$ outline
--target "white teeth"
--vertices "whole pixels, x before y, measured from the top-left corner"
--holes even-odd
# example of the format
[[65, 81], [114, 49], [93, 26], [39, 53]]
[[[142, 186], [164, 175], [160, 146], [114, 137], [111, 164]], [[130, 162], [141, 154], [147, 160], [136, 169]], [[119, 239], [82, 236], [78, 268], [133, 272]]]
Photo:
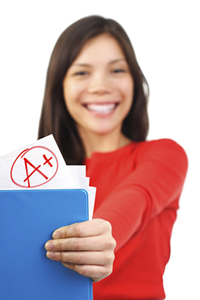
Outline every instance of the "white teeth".
[[95, 111], [93, 112], [105, 114], [109, 113], [115, 109], [116, 105], [115, 103], [113, 104], [87, 104], [86, 107], [91, 111]]

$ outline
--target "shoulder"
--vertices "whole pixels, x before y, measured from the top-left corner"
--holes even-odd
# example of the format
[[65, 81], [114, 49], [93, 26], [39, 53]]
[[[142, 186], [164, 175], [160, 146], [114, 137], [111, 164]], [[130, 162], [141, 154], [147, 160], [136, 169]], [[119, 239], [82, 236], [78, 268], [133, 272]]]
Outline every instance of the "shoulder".
[[146, 141], [142, 142], [138, 144], [138, 151], [141, 152], [149, 151], [156, 152], [158, 151], [162, 153], [166, 153], [170, 151], [174, 151], [181, 154], [181, 153], [185, 156], [187, 157], [186, 153], [182, 146], [178, 144], [178, 143], [171, 139], [169, 139], [165, 138], [167, 139], [162, 139]]
[[183, 147], [173, 140], [171, 139], [157, 139], [159, 140], [154, 140], [142, 142], [138, 144], [137, 151], [137, 156], [139, 161], [143, 161], [149, 160], [159, 162], [170, 165], [174, 164], [174, 166], [181, 167], [185, 173], [188, 167], [188, 160], [187, 155]]

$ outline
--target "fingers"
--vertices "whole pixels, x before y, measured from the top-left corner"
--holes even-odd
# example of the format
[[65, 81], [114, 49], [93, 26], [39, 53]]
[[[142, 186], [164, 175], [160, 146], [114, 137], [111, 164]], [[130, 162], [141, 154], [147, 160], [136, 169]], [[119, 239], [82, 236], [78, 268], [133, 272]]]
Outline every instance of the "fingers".
[[100, 251], [106, 249], [114, 249], [115, 245], [115, 241], [110, 236], [104, 235], [106, 236], [96, 236], [80, 238], [68, 238], [52, 240], [48, 241], [45, 245], [45, 249], [48, 251], [52, 251], [56, 252], [61, 251]]
[[114, 254], [109, 251], [103, 251], [96, 252], [94, 251], [88, 251], [72, 252], [68, 251], [64, 252], [47, 252], [47, 257], [53, 260], [58, 261], [66, 262], [71, 264], [82, 265], [106, 265], [110, 263], [110, 262], [114, 260]]
[[88, 236], [99, 235], [103, 232], [111, 229], [110, 223], [106, 221], [103, 222], [103, 224], [101, 219], [95, 219], [88, 221], [79, 223], [75, 223], [71, 225], [62, 227], [56, 230], [53, 234], [53, 238], [56, 239], [74, 237], [84, 237]]
[[95, 219], [88, 221], [74, 224], [57, 229], [53, 235], [53, 240], [48, 241], [45, 246], [47, 253], [47, 257], [52, 260], [61, 261], [63, 265], [85, 276], [91, 277], [94, 281], [98, 281], [106, 277], [112, 272], [114, 257], [114, 250], [116, 246], [116, 242], [112, 236], [112, 229], [110, 223], [101, 219]]
[[53, 233], [53, 240], [48, 241], [45, 246], [46, 250], [51, 251], [76, 251], [95, 250], [114, 249], [116, 244], [114, 239], [112, 238], [111, 227], [110, 223], [104, 220], [98, 219], [94, 219], [89, 221], [73, 224], [69, 226], [62, 227], [57, 230]]

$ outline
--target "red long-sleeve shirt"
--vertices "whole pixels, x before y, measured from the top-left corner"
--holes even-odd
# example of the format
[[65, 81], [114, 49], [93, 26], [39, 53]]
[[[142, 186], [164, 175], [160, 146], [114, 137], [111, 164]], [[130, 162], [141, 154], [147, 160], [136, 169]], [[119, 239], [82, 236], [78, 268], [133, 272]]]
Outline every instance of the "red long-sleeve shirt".
[[103, 280], [93, 285], [94, 291], [94, 300], [100, 300], [104, 299], [108, 300], [145, 299], [165, 299], [162, 276], [170, 255], [170, 240], [172, 228], [176, 218], [176, 212], [179, 207], [179, 198], [181, 193], [187, 170], [188, 163], [186, 155], [184, 151], [178, 144], [171, 140], [167, 139], [163, 139], [155, 141], [132, 143], [115, 151], [107, 153], [94, 153], [91, 158], [85, 160], [87, 174], [91, 179], [91, 185], [96, 186], [97, 191], [94, 214], [94, 218], [101, 218], [109, 221], [112, 226], [113, 236], [117, 243], [115, 251], [115, 257], [113, 273]]

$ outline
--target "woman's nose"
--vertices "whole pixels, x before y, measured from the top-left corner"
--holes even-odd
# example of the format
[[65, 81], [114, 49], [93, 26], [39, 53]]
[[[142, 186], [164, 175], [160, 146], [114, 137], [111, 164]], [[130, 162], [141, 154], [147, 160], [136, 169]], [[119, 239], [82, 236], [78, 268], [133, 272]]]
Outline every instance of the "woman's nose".
[[93, 76], [92, 77], [90, 80], [88, 90], [90, 93], [101, 94], [103, 94], [110, 93], [112, 89], [111, 83], [108, 77], [104, 74], [97, 74]]

